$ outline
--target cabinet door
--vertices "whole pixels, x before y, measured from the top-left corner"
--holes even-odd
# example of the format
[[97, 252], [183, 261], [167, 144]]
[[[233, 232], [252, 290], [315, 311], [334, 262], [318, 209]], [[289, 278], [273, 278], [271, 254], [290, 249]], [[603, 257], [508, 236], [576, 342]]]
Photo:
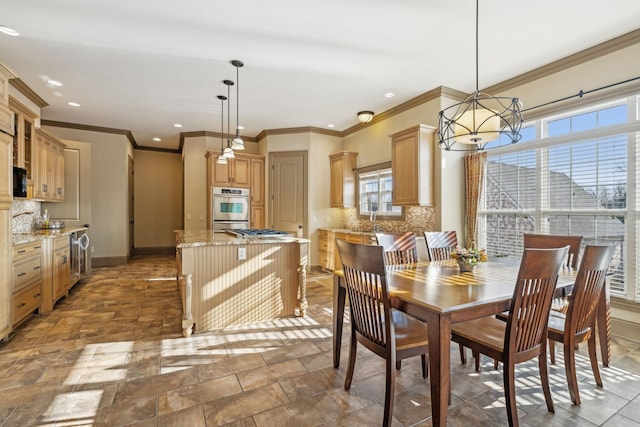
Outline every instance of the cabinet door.
[[256, 205], [252, 204], [250, 207], [250, 228], [261, 229], [265, 228], [264, 219], [264, 205]]
[[434, 128], [424, 125], [419, 125], [391, 136], [392, 164], [392, 180], [393, 184], [392, 199], [392, 205], [397, 206], [433, 206], [433, 138]]
[[330, 155], [330, 207], [340, 207], [344, 208], [351, 207], [355, 207], [355, 197], [356, 173], [354, 170], [357, 166], [357, 153], [349, 152], [341, 152]]
[[228, 164], [219, 164], [212, 160], [213, 172], [213, 186], [229, 186], [231, 181], [230, 180], [230, 172], [231, 160], [228, 160]]
[[53, 186], [52, 196], [54, 200], [60, 201], [64, 201], [64, 184], [65, 174], [64, 151], [64, 147], [57, 145], [53, 145], [54, 149], [54, 157], [53, 172], [51, 181]]
[[343, 181], [344, 159], [343, 157], [335, 157], [330, 159], [330, 207], [343, 207]]
[[249, 188], [251, 183], [251, 162], [250, 158], [242, 157], [240, 155], [236, 155], [231, 164], [231, 178], [233, 187]]
[[33, 143], [33, 174], [34, 196], [35, 198], [40, 199], [44, 198], [47, 193], [46, 190], [46, 180], [45, 176], [46, 172], [47, 150], [48, 143], [44, 135], [37, 133]]
[[265, 188], [264, 184], [265, 162], [264, 158], [251, 158], [251, 176], [250, 195], [252, 204], [264, 205], [265, 201]]
[[67, 294], [69, 288], [70, 272], [70, 250], [68, 246], [57, 250], [53, 254], [53, 289], [54, 301]]

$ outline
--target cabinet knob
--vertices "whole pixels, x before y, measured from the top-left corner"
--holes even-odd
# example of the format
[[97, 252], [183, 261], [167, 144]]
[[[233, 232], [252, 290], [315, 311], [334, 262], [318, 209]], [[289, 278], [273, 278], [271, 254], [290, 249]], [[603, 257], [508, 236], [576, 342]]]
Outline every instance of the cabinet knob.
[[37, 266], [33, 267], [33, 270], [37, 270], [41, 268], [41, 266]]
[[27, 304], [25, 303], [23, 303], [19, 305], [18, 308], [21, 308]]
[[25, 273], [27, 272], [21, 272], [23, 273], [19, 273], [17, 276], [17, 277], [21, 277], [27, 274]]

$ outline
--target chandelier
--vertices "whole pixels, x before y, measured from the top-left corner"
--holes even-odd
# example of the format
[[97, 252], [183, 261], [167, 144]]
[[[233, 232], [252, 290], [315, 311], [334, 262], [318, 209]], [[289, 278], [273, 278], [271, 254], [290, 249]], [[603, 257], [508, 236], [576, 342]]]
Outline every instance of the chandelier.
[[[446, 108], [439, 112], [437, 133], [439, 146], [448, 151], [476, 151], [495, 147], [487, 147], [488, 143], [504, 136], [508, 143], [517, 143], [521, 138], [520, 131], [522, 124], [522, 104], [518, 98], [498, 97], [479, 92], [478, 75], [478, 18], [479, 0], [476, 0], [476, 89], [474, 93], [462, 102]], [[495, 146], [505, 145], [503, 140]]]

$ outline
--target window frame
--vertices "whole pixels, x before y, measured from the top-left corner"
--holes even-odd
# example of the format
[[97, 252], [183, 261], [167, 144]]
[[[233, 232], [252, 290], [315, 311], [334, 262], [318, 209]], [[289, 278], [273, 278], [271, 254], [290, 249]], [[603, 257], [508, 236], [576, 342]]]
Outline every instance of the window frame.
[[[389, 171], [391, 174], [392, 168], [392, 162], [385, 162], [377, 164], [361, 167], [356, 170], [356, 211], [358, 219], [369, 219], [371, 214], [368, 210], [367, 213], [362, 213], [360, 199], [360, 188], [361, 174], [369, 174], [375, 172], [384, 172]], [[376, 220], [395, 221], [405, 221], [405, 210], [403, 206], [398, 206], [400, 209], [400, 215], [393, 215], [381, 214], [376, 210]], [[379, 200], [382, 200], [382, 192], [379, 187], [378, 194]]]

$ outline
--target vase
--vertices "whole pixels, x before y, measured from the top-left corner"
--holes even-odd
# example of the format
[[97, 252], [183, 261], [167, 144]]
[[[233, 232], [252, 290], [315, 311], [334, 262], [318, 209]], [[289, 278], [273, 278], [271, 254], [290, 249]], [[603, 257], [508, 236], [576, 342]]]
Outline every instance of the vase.
[[458, 260], [457, 262], [459, 266], [460, 272], [472, 272], [475, 270], [476, 264], [472, 264], [463, 260]]

